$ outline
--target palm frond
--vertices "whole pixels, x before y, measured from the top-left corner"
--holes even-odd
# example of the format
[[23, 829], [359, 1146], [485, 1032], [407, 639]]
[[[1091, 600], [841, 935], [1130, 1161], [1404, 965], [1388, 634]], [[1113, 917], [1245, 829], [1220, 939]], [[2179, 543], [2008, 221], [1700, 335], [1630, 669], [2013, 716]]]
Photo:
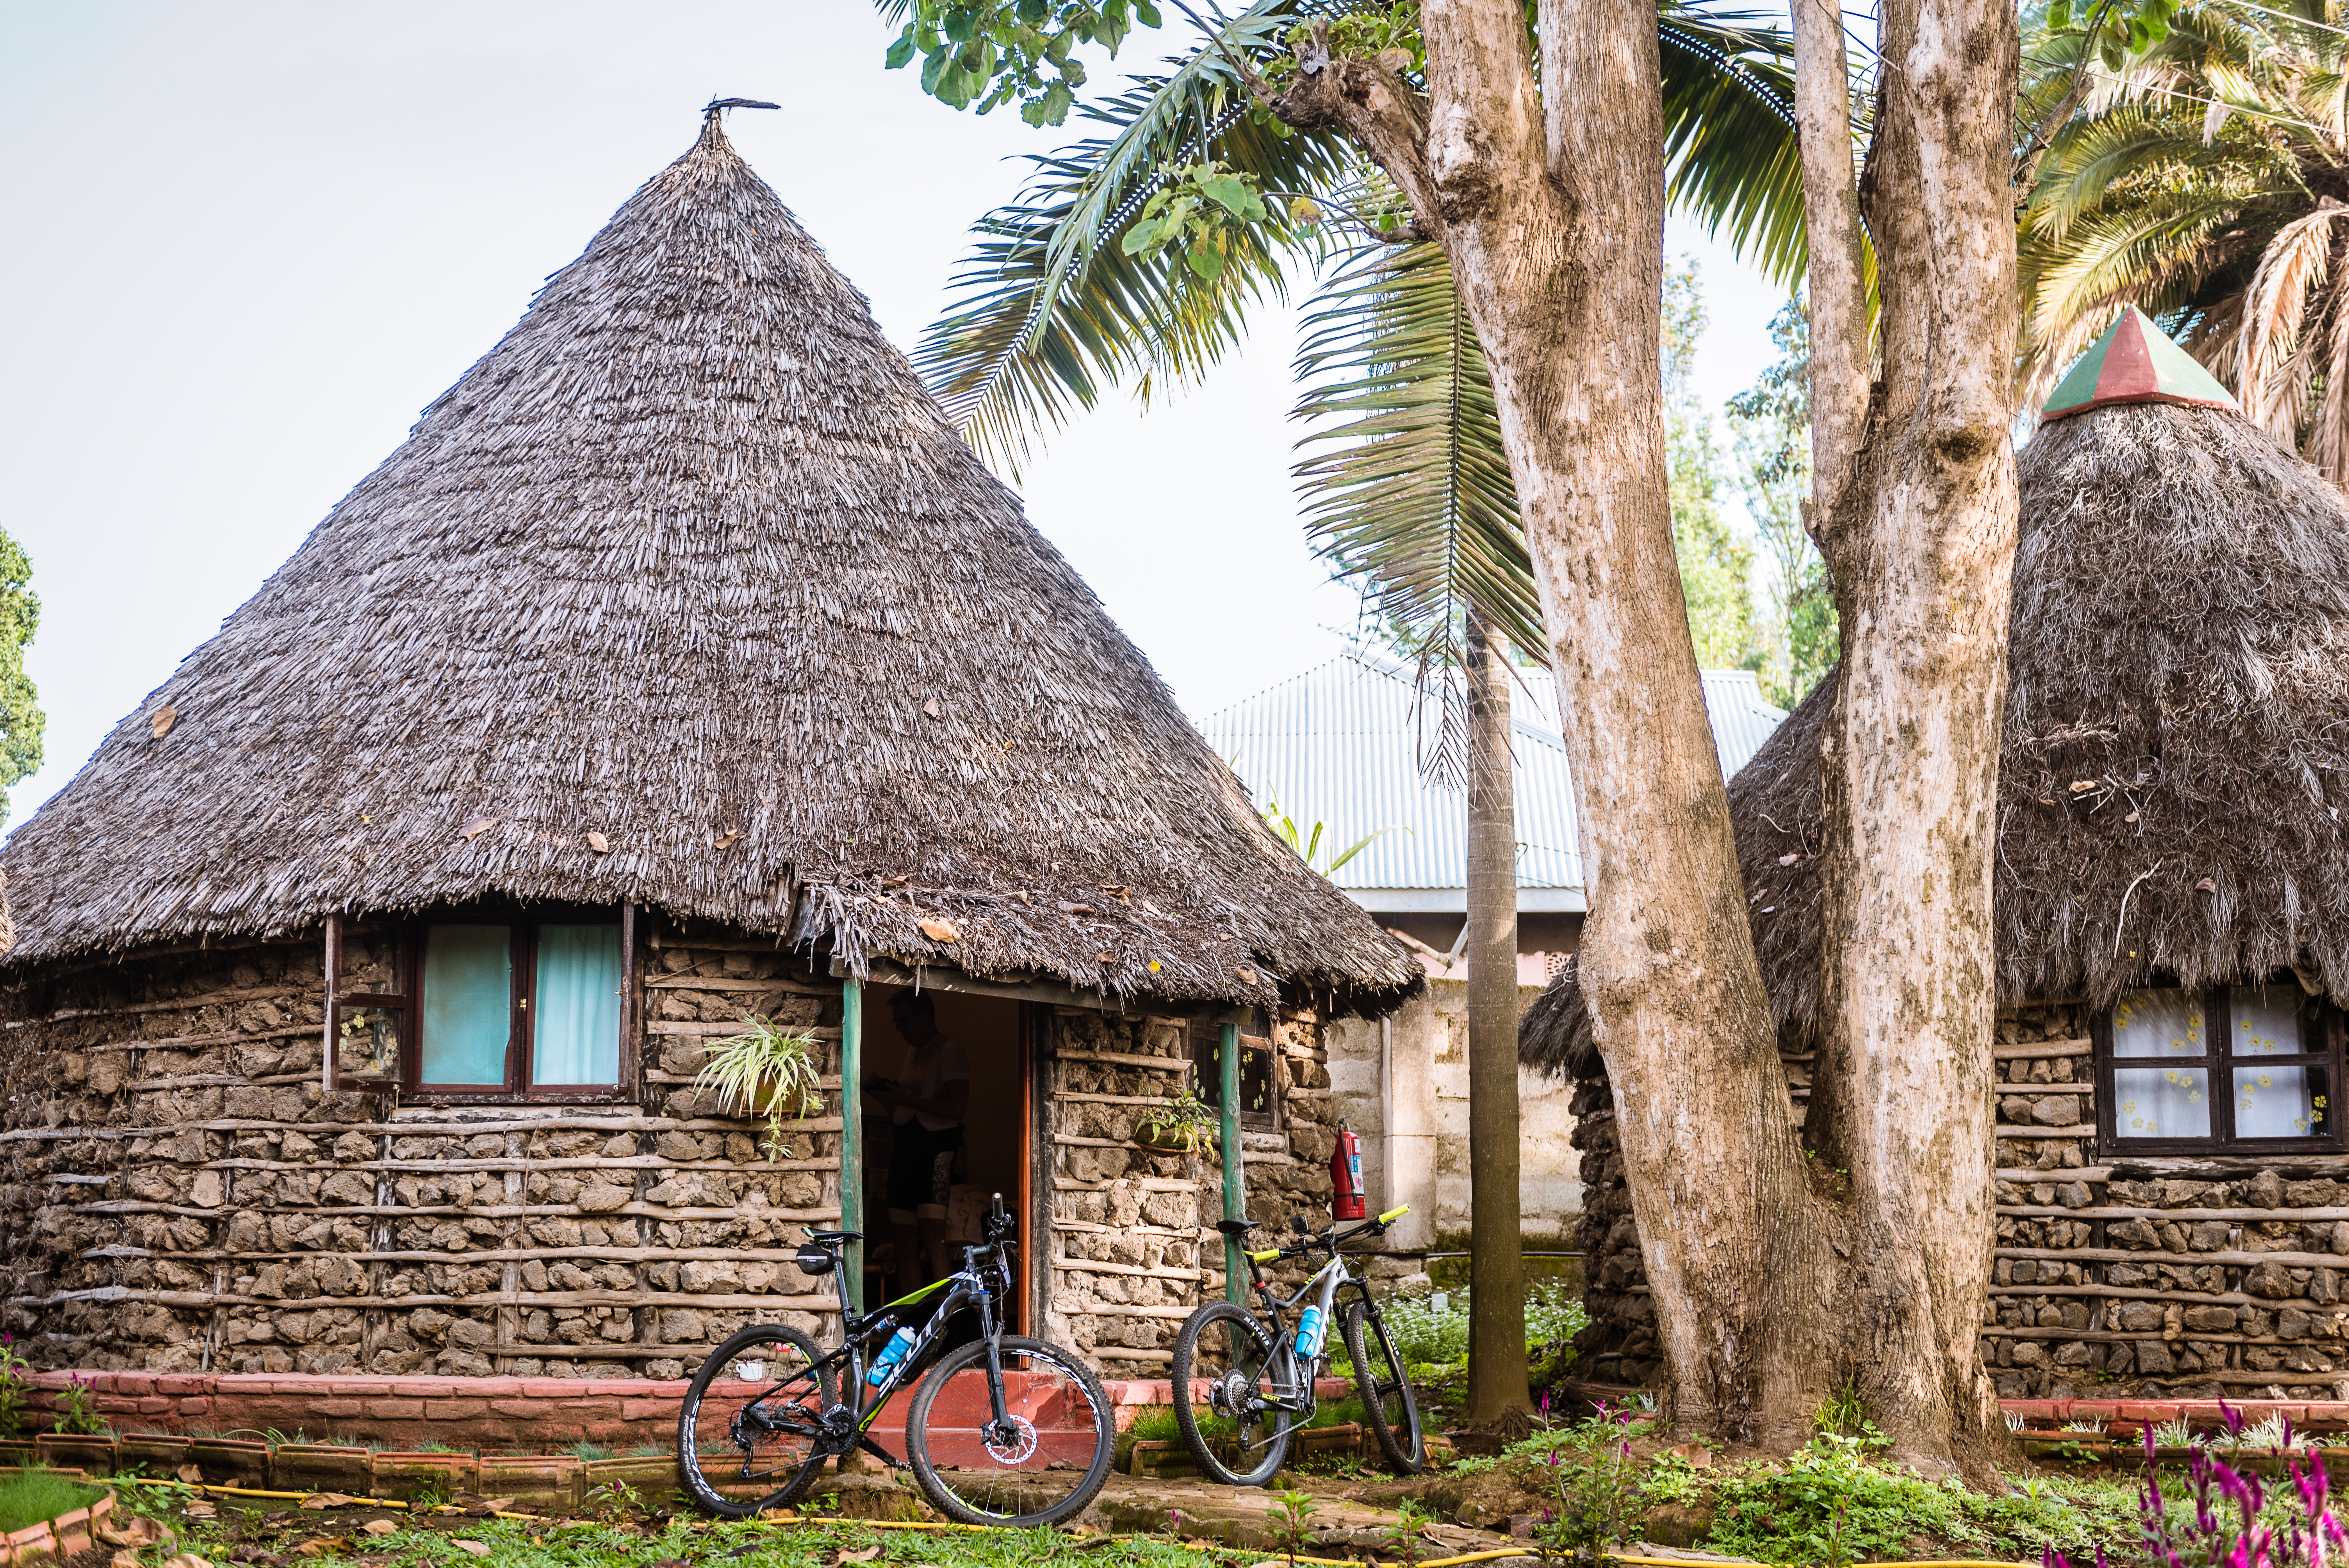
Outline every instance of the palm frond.
[[[1541, 614], [1485, 361], [1440, 246], [1423, 243], [1359, 254], [1334, 273], [1309, 307], [1295, 369], [1305, 388], [1292, 417], [1310, 425], [1297, 468], [1309, 535], [1340, 574], [1362, 578], [1370, 603], [1419, 651], [1423, 693], [1432, 670], [1466, 667], [1465, 628], [1470, 614], [1535, 658], [1547, 656]], [[1422, 764], [1442, 777], [1463, 776], [1463, 696], [1455, 681], [1441, 682], [1444, 712], [1433, 756]]]
[[1679, 0], [1662, 0], [1658, 15], [1670, 199], [1712, 231], [1725, 232], [1733, 252], [1791, 289], [1799, 284], [1808, 265], [1800, 164], [1795, 132], [1791, 38], [1753, 14], [1713, 9]]
[[[1294, 248], [1258, 229], [1243, 232], [1216, 280], [1199, 279], [1172, 250], [1141, 259], [1123, 254], [1116, 244], [1172, 163], [1211, 156], [1256, 179], [1266, 191], [1320, 198], [1351, 174], [1356, 155], [1336, 132], [1291, 132], [1255, 108], [1222, 48], [1205, 38], [1163, 74], [1137, 77], [1124, 91], [1078, 108], [1102, 133], [1031, 160], [1032, 178], [1013, 201], [979, 220], [977, 244], [952, 283], [958, 302], [924, 334], [913, 360], [966, 437], [995, 467], [1016, 475], [1035, 434], [1054, 428], [1128, 377], [1191, 378], [1219, 361], [1243, 337], [1248, 304], [1285, 294]], [[1224, 39], [1235, 53], [1266, 55], [1295, 19], [1296, 0], [1257, 0], [1229, 22]]]

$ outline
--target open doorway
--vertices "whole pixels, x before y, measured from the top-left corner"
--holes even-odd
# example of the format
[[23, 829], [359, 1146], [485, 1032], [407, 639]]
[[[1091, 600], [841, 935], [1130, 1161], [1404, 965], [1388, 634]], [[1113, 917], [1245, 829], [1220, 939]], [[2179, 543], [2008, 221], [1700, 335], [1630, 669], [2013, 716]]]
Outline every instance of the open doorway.
[[[1028, 1277], [1040, 1239], [1029, 1237], [1021, 1177], [1030, 1162], [1024, 1006], [1015, 1001], [941, 989], [874, 986], [864, 1007], [866, 1278], [865, 1302], [891, 1300], [936, 1278], [939, 1253], [948, 1272], [960, 1264], [960, 1248], [981, 1241], [980, 1223], [994, 1193], [1022, 1221], [1015, 1264]], [[1014, 1329], [1023, 1330], [1029, 1292], [1022, 1277], [1001, 1305]], [[879, 1081], [895, 1082], [902, 1097], [922, 1101], [922, 1109], [890, 1102]], [[911, 1037], [926, 1037], [936, 1034], [917, 1057]], [[959, 1119], [944, 1113], [958, 1104]]]

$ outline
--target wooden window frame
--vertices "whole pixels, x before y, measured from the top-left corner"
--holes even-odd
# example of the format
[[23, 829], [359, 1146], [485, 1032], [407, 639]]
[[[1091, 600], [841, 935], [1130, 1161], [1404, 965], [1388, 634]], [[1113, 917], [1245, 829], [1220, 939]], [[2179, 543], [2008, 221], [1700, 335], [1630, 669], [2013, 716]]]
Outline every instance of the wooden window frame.
[[[399, 927], [396, 937], [399, 995], [340, 991], [340, 920], [330, 920], [327, 932], [326, 1088], [362, 1092], [391, 1085], [337, 1078], [334, 1050], [343, 1019], [350, 1009], [367, 1007], [397, 1011], [400, 1016], [400, 1063], [396, 1083], [402, 1102], [425, 1105], [634, 1104], [637, 1097], [641, 982], [635, 906], [625, 903], [616, 910], [621, 948], [621, 995], [616, 1082], [598, 1085], [532, 1085], [529, 1006], [534, 988], [537, 932], [545, 923], [605, 923], [611, 912], [590, 907], [573, 911], [549, 911], [495, 906], [448, 911]], [[510, 927], [511, 978], [505, 1078], [498, 1084], [471, 1085], [426, 1084], [422, 1079], [423, 1032], [421, 1005], [426, 935], [434, 924], [496, 924]]]
[[[2233, 1035], [2229, 985], [2186, 993], [2202, 1006], [2206, 1050], [2200, 1057], [2117, 1057], [2109, 1007], [2092, 1020], [2098, 1152], [2106, 1161], [2139, 1156], [2282, 1155], [2349, 1152], [2349, 1108], [2340, 1103], [2345, 1041], [2343, 1011], [2320, 1000], [2316, 1025], [2323, 1032], [2322, 1048], [2282, 1055], [2237, 1056], [2230, 1049]], [[2268, 1066], [2313, 1065], [2323, 1068], [2332, 1132], [2324, 1138], [2238, 1139], [2234, 1131], [2236, 1064]], [[2117, 1068], [2155, 1067], [2205, 1068], [2211, 1103], [2211, 1133], [2204, 1138], [2123, 1138], [2117, 1132], [2118, 1099], [2115, 1085]], [[2000, 1085], [2002, 1091], [2028, 1095], [2035, 1085]], [[2144, 989], [2185, 991], [2178, 986], [2148, 986]], [[2288, 976], [2273, 985], [2297, 985]]]
[[[1262, 1054], [1267, 1068], [1268, 1109], [1258, 1112], [1241, 1109], [1238, 1120], [1243, 1131], [1275, 1132], [1281, 1130], [1284, 1086], [1280, 1054], [1275, 1046], [1269, 1023], [1259, 1014], [1256, 1021], [1262, 1030], [1257, 1034], [1244, 1026], [1238, 1037], [1244, 1069], [1250, 1052]], [[1217, 1106], [1220, 1085], [1214, 1065], [1215, 1053], [1220, 1048], [1220, 1026], [1194, 1022], [1190, 1026], [1195, 1093], [1209, 1106]]]

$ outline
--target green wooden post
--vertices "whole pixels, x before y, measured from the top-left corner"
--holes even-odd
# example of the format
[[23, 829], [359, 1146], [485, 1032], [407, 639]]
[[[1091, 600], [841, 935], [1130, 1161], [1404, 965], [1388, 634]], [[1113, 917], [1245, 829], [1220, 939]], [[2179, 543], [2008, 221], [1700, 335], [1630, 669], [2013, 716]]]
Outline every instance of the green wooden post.
[[[861, 1098], [862, 986], [854, 977], [843, 980], [843, 995], [840, 1103], [842, 1126], [840, 1159], [841, 1229], [861, 1233], [864, 1230], [864, 1149]], [[844, 1259], [845, 1278], [841, 1282], [841, 1301], [851, 1310], [860, 1310], [864, 1252], [864, 1242], [850, 1243]]]
[[[1237, 1023], [1226, 1023], [1221, 1028], [1219, 1055], [1220, 1126], [1224, 1183], [1224, 1214], [1226, 1219], [1241, 1219], [1247, 1212], [1240, 1125], [1239, 1033]], [[1247, 1296], [1247, 1266], [1241, 1238], [1226, 1237], [1226, 1300], [1243, 1304]]]

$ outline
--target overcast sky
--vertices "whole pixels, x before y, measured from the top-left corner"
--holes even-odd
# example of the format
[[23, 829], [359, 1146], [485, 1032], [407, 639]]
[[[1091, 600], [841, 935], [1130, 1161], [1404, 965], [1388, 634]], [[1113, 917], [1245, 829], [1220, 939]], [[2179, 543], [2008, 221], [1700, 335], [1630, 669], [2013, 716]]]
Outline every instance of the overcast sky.
[[[636, 186], [688, 147], [712, 95], [773, 98], [784, 108], [730, 117], [733, 141], [867, 296], [891, 338], [907, 347], [939, 310], [971, 221], [1019, 184], [1019, 158], [1068, 136], [945, 110], [880, 63], [889, 36], [863, 0], [407, 0], [398, 6], [207, 0], [205, 4], [0, 4], [0, 183], [13, 238], [0, 251], [0, 521], [31, 554], [45, 617], [29, 661], [48, 715], [47, 766], [13, 791], [12, 824], [69, 779], [102, 736], [254, 591], [337, 499], [391, 451], [421, 408], [510, 328], [542, 279], [569, 261]], [[1059, 436], [1023, 485], [1031, 520], [1065, 552], [1194, 713], [1210, 712], [1313, 665], [1337, 649], [1356, 602], [1309, 557], [1288, 480], [1291, 322], [1272, 310], [1242, 355], [1203, 386], [1142, 416], [1124, 397]], [[1713, 319], [1697, 378], [1711, 403], [1744, 388], [1772, 356], [1765, 328], [1780, 293], [1678, 222], [1669, 244], [1701, 260]], [[1128, 46], [1124, 65], [1156, 53], [1147, 33]]]

